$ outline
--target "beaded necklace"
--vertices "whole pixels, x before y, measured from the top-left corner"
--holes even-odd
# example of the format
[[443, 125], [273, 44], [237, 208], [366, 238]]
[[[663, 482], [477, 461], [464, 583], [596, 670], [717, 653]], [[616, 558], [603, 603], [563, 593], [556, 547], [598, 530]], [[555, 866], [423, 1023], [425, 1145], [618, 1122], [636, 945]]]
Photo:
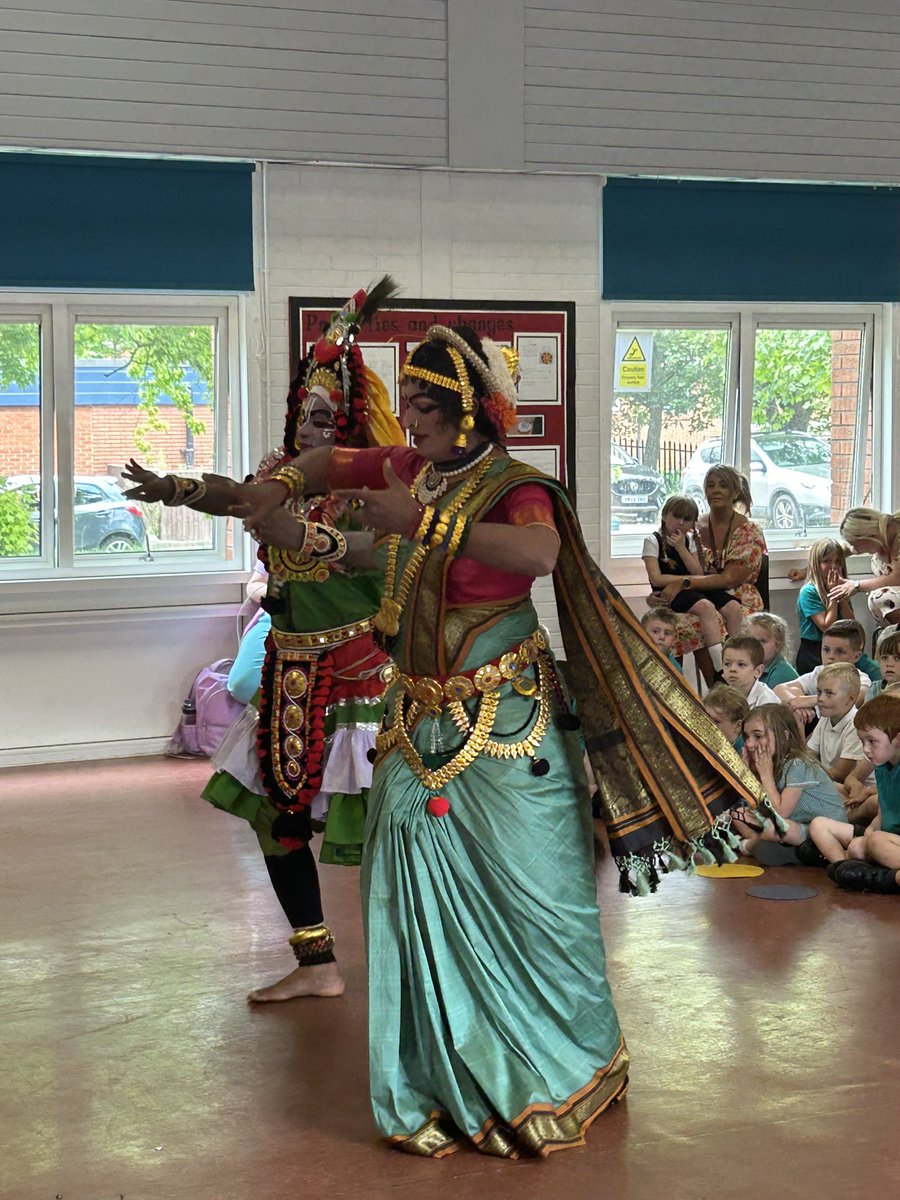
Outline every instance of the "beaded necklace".
[[[399, 551], [402, 535], [393, 534], [388, 544], [383, 595], [379, 609], [373, 620], [375, 628], [389, 637], [394, 637], [398, 634], [400, 621], [412, 585], [422, 568], [431, 547], [424, 543], [417, 545], [406, 564], [398, 586], [396, 581]], [[445, 518], [461, 510], [472, 495], [492, 465], [492, 458], [487, 453], [461, 470], [474, 472], [442, 512]], [[418, 488], [431, 466], [422, 469], [409, 490], [414, 496], [418, 496]]]
[[445, 470], [433, 463], [428, 466], [415, 485], [414, 495], [420, 503], [429, 504], [443, 495], [450, 485], [451, 480], [461, 477], [488, 457], [493, 449], [492, 443], [488, 442], [477, 450], [473, 457], [450, 470]]

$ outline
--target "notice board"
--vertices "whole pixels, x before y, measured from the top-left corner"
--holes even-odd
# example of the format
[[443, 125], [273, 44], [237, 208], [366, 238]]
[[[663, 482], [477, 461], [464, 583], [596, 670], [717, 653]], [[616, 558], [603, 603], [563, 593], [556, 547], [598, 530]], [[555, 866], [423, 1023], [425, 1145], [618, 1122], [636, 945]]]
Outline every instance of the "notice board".
[[[399, 299], [380, 311], [357, 337], [368, 367], [380, 376], [388, 390], [395, 413], [402, 418], [398, 387], [398, 374], [407, 357], [433, 324], [470, 326], [479, 336], [489, 336], [500, 345], [513, 346], [519, 353], [522, 378], [518, 386], [517, 425], [507, 439], [508, 453], [559, 479], [575, 492], [574, 414], [575, 376], [575, 306], [573, 302], [464, 301]], [[347, 298], [293, 297], [289, 298], [291, 368], [293, 372]]]

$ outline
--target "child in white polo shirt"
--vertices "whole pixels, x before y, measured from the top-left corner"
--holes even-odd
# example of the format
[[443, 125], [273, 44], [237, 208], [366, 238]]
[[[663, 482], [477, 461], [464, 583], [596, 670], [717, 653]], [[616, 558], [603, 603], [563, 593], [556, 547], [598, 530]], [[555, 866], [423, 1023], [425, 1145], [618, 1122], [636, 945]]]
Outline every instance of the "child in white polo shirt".
[[723, 666], [722, 671], [724, 682], [737, 690], [746, 697], [748, 705], [752, 709], [760, 705], [779, 702], [778, 696], [760, 680], [764, 667], [764, 648], [759, 639], [746, 635], [728, 638], [722, 646]]
[[820, 667], [817, 681], [817, 699], [820, 718], [808, 740], [808, 747], [817, 757], [833, 781], [841, 784], [853, 769], [866, 758], [854, 724], [857, 711], [856, 702], [860, 690], [857, 668], [846, 661]]
[[[837, 623], [841, 628], [828, 630], [823, 634], [821, 651], [822, 664], [792, 681], [779, 684], [775, 687], [777, 699], [787, 704], [794, 712], [799, 721], [809, 726], [817, 721], [817, 681], [824, 666], [842, 662], [855, 666], [860, 658], [862, 650], [862, 636], [857, 621], [843, 621]], [[869, 676], [856, 666], [859, 682], [858, 704], [862, 704], [866, 698], [871, 681]]]

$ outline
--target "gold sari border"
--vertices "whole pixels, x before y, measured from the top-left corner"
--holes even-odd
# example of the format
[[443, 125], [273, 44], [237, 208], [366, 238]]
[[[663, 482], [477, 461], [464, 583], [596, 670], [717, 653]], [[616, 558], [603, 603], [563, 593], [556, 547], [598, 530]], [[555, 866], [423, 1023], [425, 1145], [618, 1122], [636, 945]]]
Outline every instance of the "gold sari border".
[[447, 1119], [445, 1115], [435, 1112], [430, 1115], [429, 1119], [421, 1128], [411, 1135], [394, 1135], [387, 1139], [392, 1147], [402, 1152], [424, 1157], [428, 1157], [437, 1159], [446, 1157], [460, 1149], [462, 1143], [441, 1126], [440, 1119]]
[[588, 1129], [601, 1113], [624, 1097], [627, 1091], [629, 1055], [622, 1037], [611, 1061], [595, 1073], [587, 1084], [577, 1090], [560, 1105], [534, 1104], [524, 1109], [513, 1120], [505, 1121], [492, 1114], [471, 1139], [447, 1131], [453, 1127], [448, 1115], [434, 1112], [423, 1126], [413, 1134], [392, 1136], [388, 1140], [393, 1147], [404, 1152], [432, 1158], [446, 1157], [469, 1142], [480, 1152], [495, 1157], [514, 1159], [524, 1156], [545, 1157], [557, 1151], [583, 1146]]

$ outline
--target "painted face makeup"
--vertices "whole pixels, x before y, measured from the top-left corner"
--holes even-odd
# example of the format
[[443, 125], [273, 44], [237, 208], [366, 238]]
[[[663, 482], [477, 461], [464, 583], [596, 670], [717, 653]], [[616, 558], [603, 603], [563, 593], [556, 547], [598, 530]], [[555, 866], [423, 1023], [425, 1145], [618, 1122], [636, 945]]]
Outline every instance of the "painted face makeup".
[[297, 443], [305, 450], [334, 444], [336, 425], [334, 417], [334, 407], [324, 390], [318, 387], [313, 387], [304, 403], [297, 432]]

